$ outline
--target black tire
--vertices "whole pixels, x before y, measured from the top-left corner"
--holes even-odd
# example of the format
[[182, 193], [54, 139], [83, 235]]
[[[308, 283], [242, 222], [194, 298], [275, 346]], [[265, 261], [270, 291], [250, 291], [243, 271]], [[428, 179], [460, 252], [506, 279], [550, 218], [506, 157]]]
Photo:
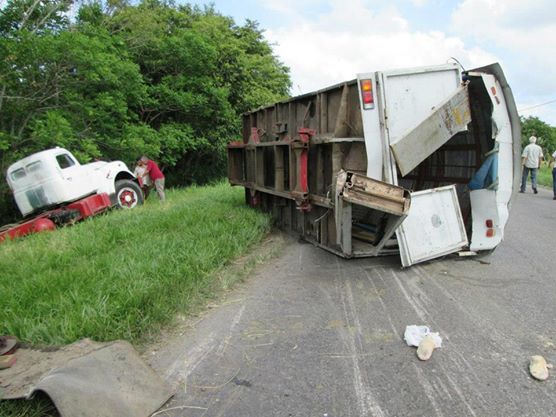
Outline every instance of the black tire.
[[115, 182], [115, 205], [117, 208], [130, 209], [143, 204], [144, 200], [143, 192], [142, 191], [138, 184], [133, 181], [129, 180], [120, 180]]

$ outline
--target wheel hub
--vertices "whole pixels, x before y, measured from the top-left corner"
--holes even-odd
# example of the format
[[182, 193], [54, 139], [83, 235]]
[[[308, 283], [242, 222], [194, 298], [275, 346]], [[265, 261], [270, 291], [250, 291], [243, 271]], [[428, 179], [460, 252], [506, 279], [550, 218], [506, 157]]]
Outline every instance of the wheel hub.
[[122, 190], [119, 195], [119, 200], [121, 205], [129, 208], [133, 207], [136, 203], [137, 201], [135, 193], [132, 190], [128, 189], [122, 189]]

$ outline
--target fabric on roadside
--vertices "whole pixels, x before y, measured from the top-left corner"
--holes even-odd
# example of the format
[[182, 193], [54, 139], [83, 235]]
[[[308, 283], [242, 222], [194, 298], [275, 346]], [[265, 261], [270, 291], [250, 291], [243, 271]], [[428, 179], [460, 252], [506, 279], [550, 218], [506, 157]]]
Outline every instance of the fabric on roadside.
[[31, 398], [36, 393], [41, 391], [48, 395], [58, 410], [61, 417], [147, 417], [160, 408], [172, 395], [170, 388], [149, 366], [145, 364], [130, 344], [126, 342], [98, 343], [86, 339], [51, 351], [46, 350], [20, 349], [18, 360], [14, 367], [2, 371], [0, 399]]

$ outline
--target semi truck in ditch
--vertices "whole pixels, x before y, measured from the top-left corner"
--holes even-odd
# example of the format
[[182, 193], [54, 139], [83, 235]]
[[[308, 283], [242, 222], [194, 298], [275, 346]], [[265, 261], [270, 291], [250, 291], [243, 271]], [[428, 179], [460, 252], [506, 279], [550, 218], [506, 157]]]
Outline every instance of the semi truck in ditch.
[[30, 155], [10, 165], [6, 173], [6, 179], [18, 208], [24, 218], [21, 222], [0, 227], [0, 243], [7, 238], [21, 237], [33, 233], [55, 229], [59, 226], [72, 223], [101, 213], [112, 207], [133, 208], [143, 203], [144, 196], [136, 178], [123, 161], [97, 161], [86, 164], [80, 164], [73, 154], [65, 149], [57, 147]]
[[245, 187], [246, 203], [270, 213], [278, 226], [295, 233], [312, 243], [345, 258], [376, 256], [399, 253], [404, 267], [456, 252], [492, 251], [503, 239], [511, 202], [519, 182], [521, 143], [520, 123], [512, 93], [500, 65], [496, 64], [466, 71], [453, 62], [444, 65], [357, 74], [355, 79], [254, 110], [243, 115], [243, 139], [228, 145], [228, 177], [231, 184]]

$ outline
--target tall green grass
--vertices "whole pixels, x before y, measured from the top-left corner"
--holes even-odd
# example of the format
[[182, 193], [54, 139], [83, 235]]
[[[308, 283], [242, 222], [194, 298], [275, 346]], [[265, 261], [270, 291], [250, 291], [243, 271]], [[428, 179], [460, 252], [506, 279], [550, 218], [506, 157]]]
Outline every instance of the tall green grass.
[[552, 167], [542, 165], [538, 172], [537, 180], [539, 185], [547, 186], [548, 187], [552, 187]]
[[153, 195], [143, 207], [131, 210], [114, 210], [106, 214], [54, 232], [40, 234], [0, 245], [0, 288], [2, 304], [0, 310], [0, 334], [11, 334], [23, 341], [35, 345], [53, 345], [69, 343], [85, 337], [100, 341], [120, 339], [136, 342], [170, 321], [177, 312], [186, 312], [191, 305], [211, 292], [211, 274], [245, 252], [248, 247], [259, 241], [269, 229], [269, 217], [245, 206], [242, 189], [221, 184], [210, 187], [193, 187], [183, 190], [169, 190], [166, 204], [160, 204]]
[[0, 417], [59, 417], [59, 414], [56, 408], [50, 400], [44, 395], [44, 397], [34, 398], [30, 401], [22, 399], [18, 400], [0, 401]]

